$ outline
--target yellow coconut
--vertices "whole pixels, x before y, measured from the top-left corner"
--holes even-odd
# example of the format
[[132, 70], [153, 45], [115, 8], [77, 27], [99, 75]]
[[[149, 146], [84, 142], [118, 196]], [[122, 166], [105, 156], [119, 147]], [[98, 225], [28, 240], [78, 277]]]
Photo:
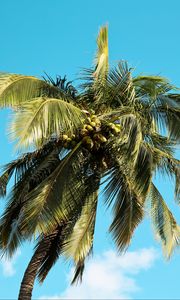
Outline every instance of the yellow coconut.
[[90, 121], [90, 125], [93, 127], [96, 127], [96, 123], [92, 121], [91, 123]]
[[88, 131], [93, 131], [94, 130], [92, 126], [91, 125], [87, 125], [87, 127], [86, 127]]
[[99, 124], [101, 123], [99, 119], [96, 115], [92, 115], [91, 117], [91, 121], [96, 123]]
[[102, 135], [101, 140], [102, 143], [106, 143], [107, 141], [106, 137], [104, 135], [103, 137]]
[[66, 142], [67, 140], [67, 143], [69, 143], [73, 140], [71, 138], [67, 138]]
[[101, 126], [101, 122], [97, 117], [94, 121], [96, 124], [96, 126]]
[[97, 116], [93, 114], [93, 116], [92, 114], [90, 118], [92, 119], [90, 120], [94, 120], [98, 117]]
[[119, 124], [116, 124], [116, 128], [120, 129], [121, 131], [122, 127], [120, 124]]
[[119, 128], [115, 127], [114, 129], [113, 127], [113, 132], [116, 134], [120, 133], [121, 131]]
[[111, 129], [115, 129], [116, 127], [116, 125], [112, 123], [109, 123], [109, 126]]
[[91, 122], [91, 118], [89, 116], [87, 119], [89, 123]]
[[68, 136], [64, 134], [62, 136], [63, 141], [66, 141], [68, 138]]

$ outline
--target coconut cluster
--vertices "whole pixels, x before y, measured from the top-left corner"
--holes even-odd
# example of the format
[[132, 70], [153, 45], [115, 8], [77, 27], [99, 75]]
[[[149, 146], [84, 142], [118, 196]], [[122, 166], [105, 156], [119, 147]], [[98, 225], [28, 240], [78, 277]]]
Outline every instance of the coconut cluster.
[[121, 127], [119, 124], [109, 123], [107, 122], [102, 125], [102, 124], [99, 118], [95, 115], [91, 115], [91, 116], [87, 118], [87, 121], [79, 131], [77, 135], [72, 134], [70, 138], [69, 136], [64, 134], [62, 137], [63, 143], [64, 148], [70, 149], [74, 147], [81, 140], [84, 146], [86, 149], [94, 151], [93, 150], [97, 151], [102, 147], [105, 146], [104, 145], [112, 135], [116, 135], [121, 132]]

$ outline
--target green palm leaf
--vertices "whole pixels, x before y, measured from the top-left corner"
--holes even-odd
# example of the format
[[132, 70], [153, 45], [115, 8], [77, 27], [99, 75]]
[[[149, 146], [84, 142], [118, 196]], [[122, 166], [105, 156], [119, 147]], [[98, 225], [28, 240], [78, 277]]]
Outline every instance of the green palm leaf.
[[106, 180], [107, 184], [105, 188], [105, 201], [110, 204], [113, 203], [113, 219], [112, 223], [110, 227], [110, 232], [112, 232], [114, 240], [115, 240], [118, 250], [121, 251], [125, 250], [128, 247], [135, 229], [142, 220], [143, 216], [143, 204], [145, 199], [142, 194], [138, 194], [138, 190], [135, 189], [133, 178], [130, 176], [129, 171], [124, 161], [123, 165], [120, 161], [117, 161], [115, 166], [109, 172], [108, 176]]
[[111, 104], [111, 107], [117, 107], [123, 105], [127, 106], [130, 102], [131, 104], [135, 101], [136, 93], [135, 95], [135, 90], [133, 85], [133, 81], [131, 75], [130, 69], [126, 61], [119, 61], [118, 65], [110, 71], [107, 79], [109, 88], [109, 95], [108, 100]]
[[56, 153], [57, 149], [63, 148], [60, 142], [55, 140], [56, 141], [53, 140], [48, 142], [45, 146], [37, 151], [32, 152], [24, 154], [19, 158], [9, 163], [3, 167], [3, 173], [0, 177], [0, 196], [2, 197], [6, 196], [6, 189], [9, 182], [13, 174], [14, 174], [14, 178], [15, 184], [25, 176], [23, 175], [27, 175], [31, 169], [33, 169], [37, 171], [37, 167], [39, 167], [39, 164], [45, 159], [47, 159], [47, 164], [50, 162], [48, 161], [47, 156], [52, 153]]
[[73, 258], [76, 263], [80, 261], [84, 261], [85, 258], [88, 254], [92, 246], [94, 231], [96, 212], [97, 207], [98, 191], [100, 182], [100, 178], [95, 173], [89, 177], [88, 184], [85, 202], [83, 206], [81, 214], [74, 227], [72, 233], [66, 242], [64, 249], [66, 256]]
[[82, 279], [85, 266], [84, 261], [79, 261], [76, 265], [76, 266], [73, 279], [71, 283], [73, 286], [73, 284], [78, 282], [78, 281], [82, 282]]
[[25, 237], [22, 233], [19, 227], [20, 221], [22, 220], [23, 216], [23, 199], [27, 193], [29, 185], [28, 184], [24, 179], [23, 181], [23, 185], [22, 183], [18, 183], [11, 193], [11, 197], [10, 198], [3, 214], [1, 217], [0, 222], [0, 231], [1, 233], [0, 238], [0, 242], [1, 248], [7, 254], [11, 257], [15, 252], [20, 245], [25, 239]]
[[133, 161], [135, 166], [136, 162], [136, 161], [138, 157], [140, 148], [142, 141], [142, 131], [141, 124], [137, 116], [132, 114], [128, 114], [126, 115], [122, 115], [119, 119], [119, 123], [122, 127], [122, 130], [120, 136], [119, 142], [120, 146], [122, 144], [121, 148], [123, 149], [126, 154], [128, 159], [131, 159], [132, 163]]
[[171, 90], [178, 90], [175, 86], [171, 85], [167, 79], [159, 76], [140, 76], [133, 79], [133, 81], [137, 95], [144, 103], [148, 104], [149, 113], [152, 115], [160, 131], [168, 130], [168, 133], [170, 137], [176, 140], [180, 139], [179, 130], [180, 119], [179, 100], [179, 95], [170, 93]]
[[40, 153], [37, 152], [26, 155], [20, 160], [19, 158], [19, 164], [16, 165], [16, 176], [15, 180], [16, 182], [9, 196], [7, 205], [2, 216], [0, 220], [1, 235], [0, 239], [1, 247], [11, 256], [15, 251], [20, 243], [26, 239], [31, 237], [31, 233], [27, 231], [22, 231], [20, 225], [23, 220], [24, 216], [24, 209], [26, 202], [26, 197], [31, 190], [32, 190], [42, 182], [57, 166], [59, 162], [56, 149], [51, 149], [49, 144], [48, 147], [49, 153], [47, 150], [47, 144], [43, 152], [41, 149]]
[[80, 109], [74, 106], [74, 105], [63, 100], [50, 98], [38, 98], [23, 105], [22, 110], [16, 113], [15, 112], [15, 117], [11, 125], [9, 130], [11, 138], [16, 141], [17, 139], [17, 147], [28, 147], [33, 145], [40, 146], [44, 143], [48, 141], [52, 136], [58, 137], [64, 133], [68, 134], [72, 134], [80, 126], [81, 126], [86, 116]]
[[151, 215], [156, 234], [161, 241], [165, 256], [168, 258], [170, 257], [174, 249], [177, 245], [180, 245], [180, 228], [177, 224], [171, 212], [168, 208], [162, 196], [153, 183], [151, 186], [150, 196], [151, 202]]
[[26, 204], [24, 208], [24, 219], [22, 222], [22, 229], [31, 232], [37, 231], [46, 233], [48, 230], [48, 232], [57, 225], [60, 221], [67, 221], [74, 208], [80, 204], [82, 200], [82, 193], [84, 190], [84, 179], [81, 175], [81, 159], [84, 159], [81, 155], [81, 142], [75, 148], [64, 157], [53, 172], [41, 183], [27, 195], [26, 200]]
[[139, 148], [138, 156], [137, 157], [135, 166], [133, 170], [134, 174], [135, 185], [137, 190], [143, 195], [146, 197], [149, 191], [150, 185], [152, 179], [153, 169], [152, 159], [152, 155], [151, 151], [149, 151], [148, 147], [147, 147], [142, 143]]
[[95, 68], [95, 77], [100, 77], [102, 78], [107, 75], [108, 69], [108, 27], [106, 26], [102, 27], [101, 26], [97, 39], [97, 47], [98, 47], [95, 60], [96, 67]]
[[[44, 235], [39, 238], [34, 255], [35, 256], [37, 252], [42, 251], [42, 257], [40, 266], [38, 272], [37, 276], [40, 282], [42, 283], [46, 277], [50, 270], [56, 262], [60, 255], [62, 251], [63, 240], [64, 236], [63, 231], [65, 227], [65, 223], [62, 223], [54, 230], [49, 234], [44, 236]], [[44, 249], [44, 251], [41, 250]]]
[[175, 178], [175, 182], [176, 180], [175, 185], [175, 198], [177, 201], [179, 205], [180, 203], [180, 169], [179, 165], [180, 163], [179, 161], [178, 165], [179, 166], [174, 168]]
[[14, 164], [14, 162], [9, 164], [4, 167], [4, 171], [2, 175], [0, 177], [0, 197], [4, 197], [6, 196], [6, 192], [8, 183], [10, 180], [16, 167], [17, 161]]
[[169, 137], [177, 142], [180, 140], [180, 129], [179, 131], [180, 125], [180, 109], [177, 107], [169, 107], [165, 104], [161, 106], [158, 106], [157, 111], [156, 109], [157, 120], [160, 124], [161, 121], [162, 126], [166, 127], [168, 132], [168, 135]]
[[23, 102], [31, 100], [31, 99], [39, 96], [42, 94], [42, 90], [46, 84], [44, 81], [38, 79], [38, 78], [31, 76], [26, 76], [22, 75], [12, 74], [1, 73], [0, 76], [0, 107], [15, 107], [15, 108], [23, 103]]
[[68, 258], [72, 258], [76, 264], [76, 269], [72, 283], [74, 283], [78, 280], [81, 280], [84, 268], [84, 262], [86, 258], [90, 253], [92, 249], [93, 243], [94, 232], [96, 216], [97, 205], [98, 195], [98, 191], [100, 183], [100, 178], [98, 174], [94, 173], [89, 177], [87, 191], [85, 198], [85, 202], [82, 208], [81, 214], [74, 226], [73, 230], [67, 240], [65, 240], [65, 245], [63, 250], [65, 254]]
[[153, 75], [148, 76], [142, 75], [143, 76], [138, 76], [134, 78], [133, 77], [133, 82], [137, 95], [141, 97], [146, 97], [146, 102], [148, 99], [149, 104], [151, 105], [156, 102], [157, 96], [164, 94], [170, 90], [175, 88], [176, 87], [172, 86], [166, 78], [159, 76], [151, 76]]

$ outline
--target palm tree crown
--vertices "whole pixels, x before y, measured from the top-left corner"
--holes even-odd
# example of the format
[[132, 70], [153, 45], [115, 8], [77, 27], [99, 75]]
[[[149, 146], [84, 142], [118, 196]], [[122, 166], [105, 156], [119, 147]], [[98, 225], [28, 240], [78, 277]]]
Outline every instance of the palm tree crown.
[[58, 77], [54, 80], [48, 76], [43, 80], [30, 76], [7, 74], [0, 74], [0, 107], [11, 107], [14, 115], [9, 129], [10, 137], [15, 140], [17, 149], [29, 151], [4, 167], [4, 171], [0, 179], [0, 196], [6, 196], [6, 186], [14, 173], [14, 184], [8, 198], [6, 207], [0, 220], [0, 248], [11, 256], [23, 241], [37, 237], [37, 245], [32, 259], [25, 274], [21, 287], [20, 299], [30, 299], [31, 291], [27, 291], [27, 281], [31, 282], [31, 290], [36, 276], [42, 282], [60, 255], [64, 255], [75, 262], [75, 274], [72, 282], [82, 278], [85, 260], [92, 250], [99, 190], [101, 188], [103, 192], [105, 204], [113, 209], [113, 218], [110, 231], [120, 252], [126, 250], [136, 227], [143, 219], [145, 205], [149, 209], [157, 236], [161, 241], [165, 256], [170, 257], [173, 250], [179, 243], [180, 229], [162, 196], [153, 182], [153, 174], [158, 171], [171, 176], [175, 179], [175, 199], [179, 203], [180, 180], [179, 161], [174, 156], [174, 151], [180, 139], [180, 111], [179, 107], [180, 95], [177, 88], [166, 79], [159, 76], [139, 76], [133, 77], [131, 70], [126, 62], [120, 61], [116, 67], [110, 69], [108, 61], [108, 31], [106, 26], [101, 28], [97, 40], [97, 53], [95, 59], [95, 67], [83, 71], [81, 86], [77, 89], [64, 78]]

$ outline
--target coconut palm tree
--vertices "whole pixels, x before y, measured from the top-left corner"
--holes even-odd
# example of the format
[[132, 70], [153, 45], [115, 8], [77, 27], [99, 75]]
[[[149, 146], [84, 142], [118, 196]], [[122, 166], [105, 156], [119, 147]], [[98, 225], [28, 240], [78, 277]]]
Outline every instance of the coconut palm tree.
[[59, 76], [54, 80], [48, 76], [42, 80], [35, 77], [11, 74], [0, 74], [0, 107], [5, 108], [10, 107], [14, 113], [9, 130], [10, 136], [16, 143], [16, 148], [24, 152], [17, 159], [5, 166], [0, 179], [0, 196], [5, 197], [8, 182], [13, 175], [14, 183], [7, 199], [7, 204], [0, 220], [0, 247], [2, 252], [11, 256], [23, 241], [38, 238], [34, 254], [25, 272], [20, 288], [19, 299], [30, 300], [34, 283], [36, 277], [43, 282], [51, 268], [61, 255], [75, 262], [75, 273], [71, 283], [82, 279], [85, 261], [92, 251], [98, 201], [100, 188], [106, 205], [112, 209], [113, 219], [109, 229], [120, 253], [125, 251], [129, 245], [135, 229], [143, 219], [145, 208], [150, 213], [157, 236], [161, 241], [166, 258], [170, 258], [174, 248], [179, 245], [180, 229], [162, 196], [153, 182], [153, 176], [157, 171], [171, 176], [175, 181], [175, 199], [179, 203], [180, 180], [179, 161], [174, 156], [174, 150], [180, 139], [180, 111], [179, 107], [180, 95], [177, 88], [169, 83], [168, 79], [158, 76], [133, 76], [132, 71], [126, 62], [120, 61], [116, 67], [110, 68], [108, 60], [108, 30], [106, 26], [101, 28], [97, 40], [97, 51], [94, 68], [83, 70], [80, 87], [76, 89], [72, 84]]

